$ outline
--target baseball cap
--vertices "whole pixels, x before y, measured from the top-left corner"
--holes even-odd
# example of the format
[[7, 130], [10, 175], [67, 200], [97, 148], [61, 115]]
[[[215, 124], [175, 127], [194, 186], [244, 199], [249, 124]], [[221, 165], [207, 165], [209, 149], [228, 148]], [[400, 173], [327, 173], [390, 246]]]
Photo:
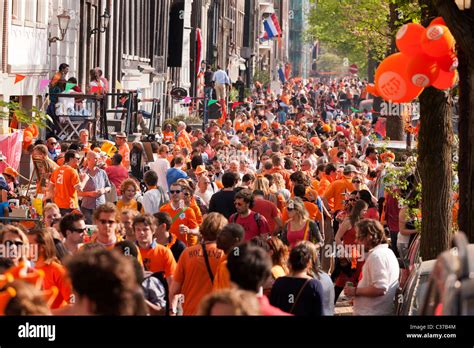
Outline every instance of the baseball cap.
[[355, 173], [359, 174], [360, 173], [356, 168], [354, 165], [348, 164], [350, 165], [346, 165], [344, 168], [343, 174], [346, 175], [350, 174], [351, 173]]

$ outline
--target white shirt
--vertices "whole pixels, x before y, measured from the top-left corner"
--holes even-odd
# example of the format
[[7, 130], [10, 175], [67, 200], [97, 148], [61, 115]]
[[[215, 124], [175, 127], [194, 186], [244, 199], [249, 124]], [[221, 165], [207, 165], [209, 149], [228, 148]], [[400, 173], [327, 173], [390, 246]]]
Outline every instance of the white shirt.
[[385, 295], [376, 297], [355, 296], [354, 300], [354, 315], [394, 315], [394, 300], [397, 289], [399, 285], [399, 264], [392, 250], [388, 248], [388, 244], [381, 244], [369, 251], [364, 265], [362, 269], [362, 278], [359, 282], [357, 288], [365, 288], [371, 286], [385, 290]]
[[162, 188], [164, 192], [168, 192], [168, 186], [167, 182], [166, 177], [167, 172], [170, 167], [170, 164], [168, 160], [164, 158], [160, 158], [154, 162], [149, 163], [149, 165], [150, 169], [156, 172], [158, 176], [158, 185]]
[[143, 196], [142, 202], [144, 211], [146, 214], [150, 214], [152, 215], [159, 212], [162, 197], [161, 193], [158, 189], [154, 189], [146, 192]]
[[229, 84], [231, 83], [230, 79], [227, 74], [224, 70], [219, 70], [214, 73], [213, 81], [214, 81], [219, 84]]

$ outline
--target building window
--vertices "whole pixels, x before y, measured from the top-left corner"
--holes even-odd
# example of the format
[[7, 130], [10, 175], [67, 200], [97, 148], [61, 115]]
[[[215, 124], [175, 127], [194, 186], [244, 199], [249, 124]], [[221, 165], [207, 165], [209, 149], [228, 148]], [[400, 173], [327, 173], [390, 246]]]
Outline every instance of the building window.
[[36, 0], [37, 4], [36, 5], [36, 22], [42, 24], [46, 24], [46, 11], [47, 1], [41, 0]]
[[21, 19], [20, 10], [20, 0], [12, 0], [12, 19], [15, 20], [19, 20]]
[[36, 20], [36, 0], [26, 0], [25, 7], [25, 21], [30, 23], [34, 23]]

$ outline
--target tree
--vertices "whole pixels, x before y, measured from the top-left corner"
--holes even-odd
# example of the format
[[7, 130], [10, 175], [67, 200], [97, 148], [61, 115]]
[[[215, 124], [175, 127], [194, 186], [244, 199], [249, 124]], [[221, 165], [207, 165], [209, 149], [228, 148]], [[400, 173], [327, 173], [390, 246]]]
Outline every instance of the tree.
[[460, 80], [459, 87], [459, 112], [460, 116], [459, 129], [459, 165], [458, 169], [459, 177], [459, 187], [460, 205], [458, 223], [460, 230], [466, 233], [471, 243], [474, 242], [474, 143], [474, 94], [474, 9], [462, 11], [459, 9], [453, 0], [432, 0], [440, 15], [442, 15], [446, 23], [457, 42], [459, 65], [458, 71]]
[[[435, 259], [438, 255], [449, 247], [450, 239], [450, 234], [452, 230], [452, 150], [453, 146], [452, 111], [452, 99], [449, 91], [442, 91], [430, 86], [424, 90], [420, 97], [420, 105], [421, 125], [419, 134], [418, 159], [418, 167], [422, 183], [422, 213], [421, 234], [420, 255], [425, 260]], [[422, 11], [422, 23], [425, 27], [438, 15], [430, 0], [418, 0]]]
[[347, 72], [347, 67], [346, 69], [343, 65], [343, 59], [337, 55], [330, 53], [326, 53], [322, 55], [321, 55], [318, 60], [317, 62], [318, 66], [318, 70], [322, 72], [334, 72], [338, 74], [342, 74]]

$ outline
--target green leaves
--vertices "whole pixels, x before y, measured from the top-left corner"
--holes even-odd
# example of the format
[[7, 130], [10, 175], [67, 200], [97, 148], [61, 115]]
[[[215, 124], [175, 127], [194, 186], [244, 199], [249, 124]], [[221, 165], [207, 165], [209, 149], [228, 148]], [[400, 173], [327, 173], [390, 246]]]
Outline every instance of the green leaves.
[[39, 128], [43, 128], [47, 127], [47, 121], [52, 122], [51, 117], [36, 107], [34, 107], [30, 110], [26, 110], [20, 106], [20, 104], [12, 101], [8, 102], [0, 100], [0, 118], [10, 118], [10, 113], [14, 113], [14, 114], [19, 122], [29, 125], [32, 124], [36, 124]]

